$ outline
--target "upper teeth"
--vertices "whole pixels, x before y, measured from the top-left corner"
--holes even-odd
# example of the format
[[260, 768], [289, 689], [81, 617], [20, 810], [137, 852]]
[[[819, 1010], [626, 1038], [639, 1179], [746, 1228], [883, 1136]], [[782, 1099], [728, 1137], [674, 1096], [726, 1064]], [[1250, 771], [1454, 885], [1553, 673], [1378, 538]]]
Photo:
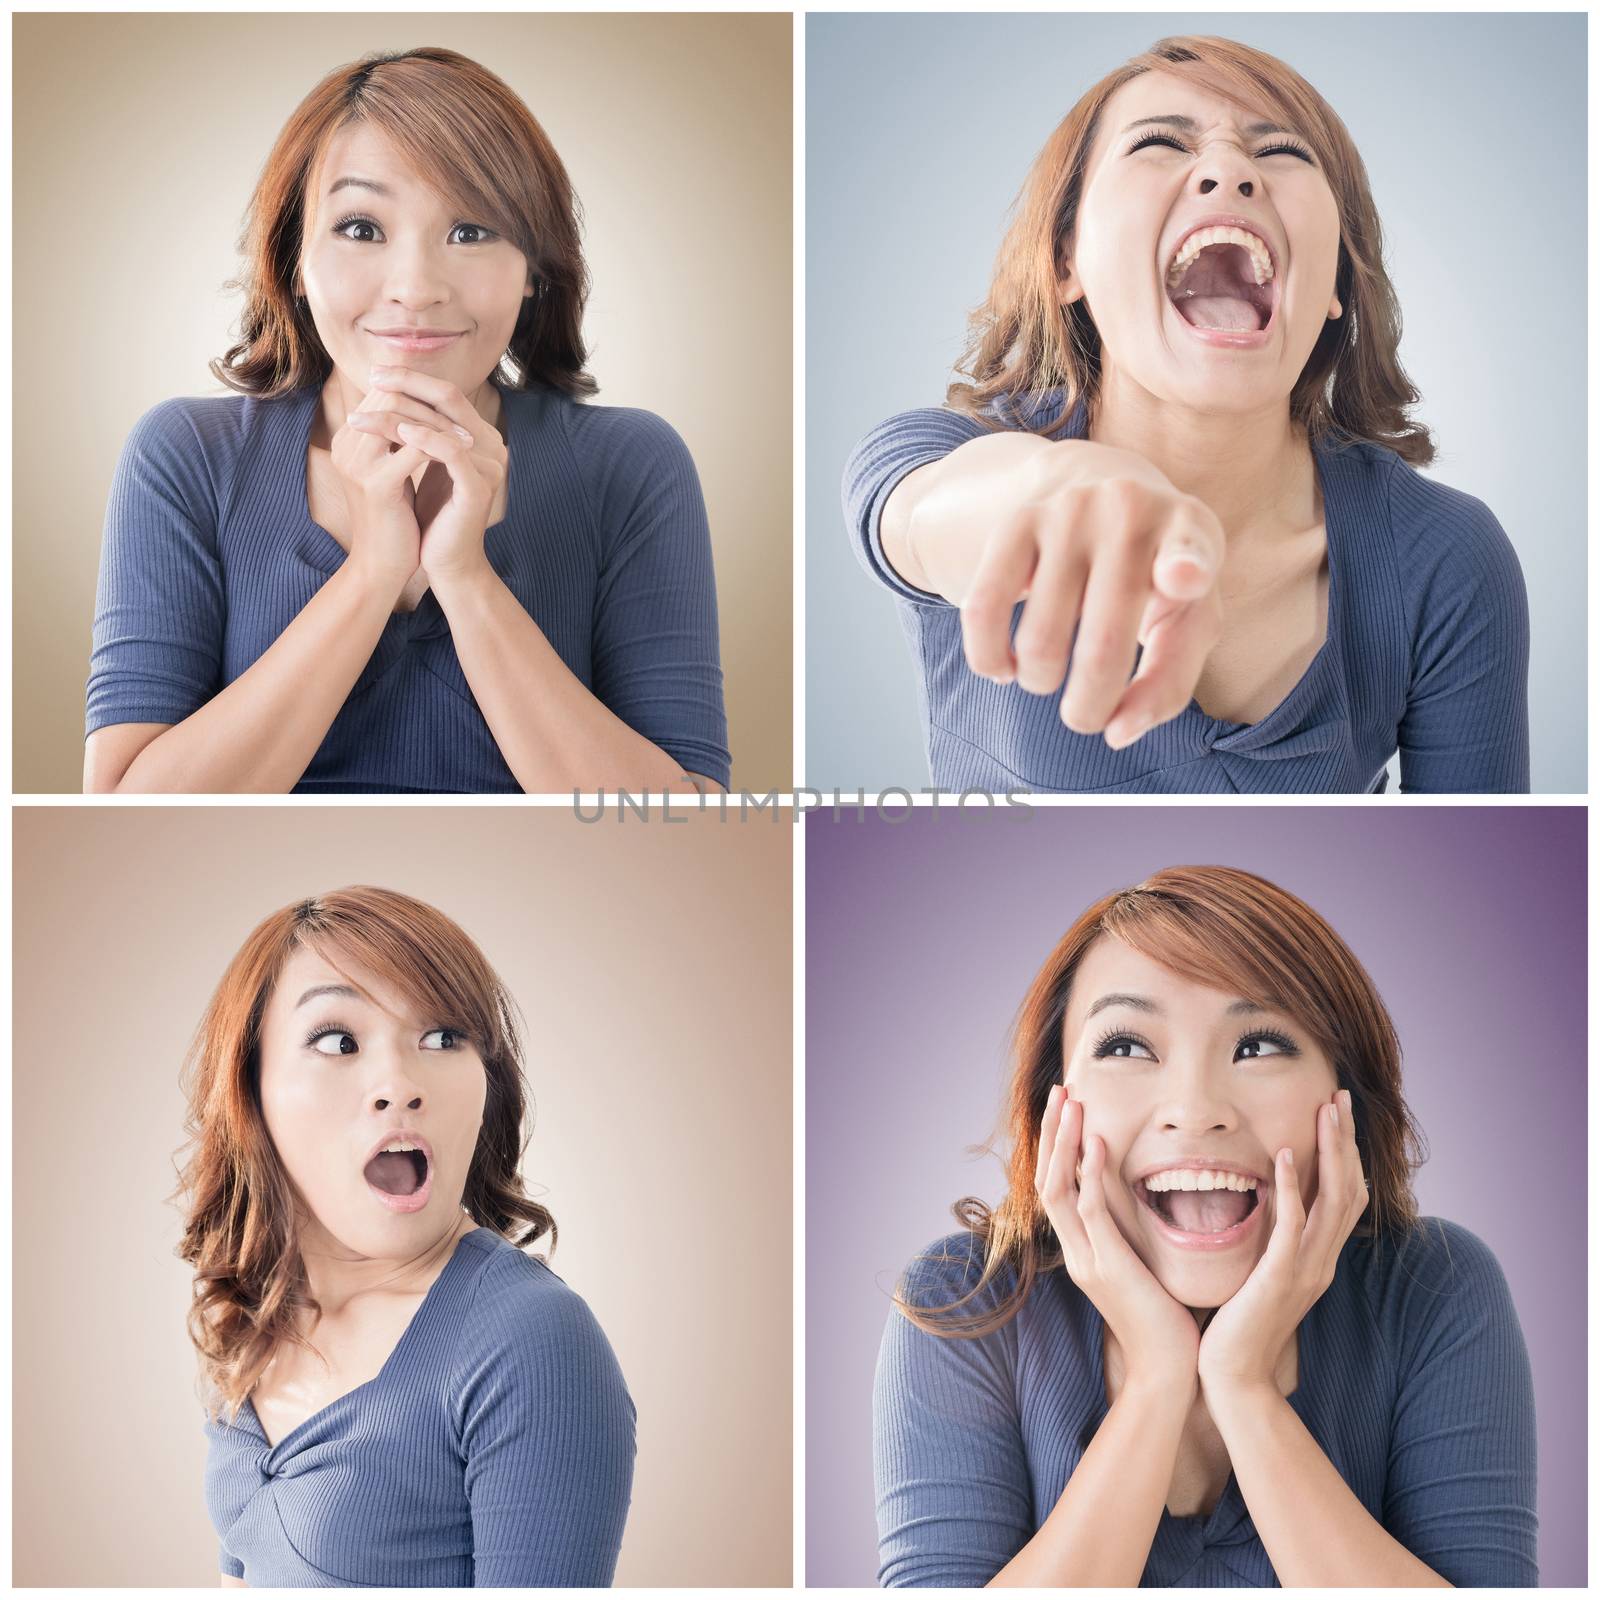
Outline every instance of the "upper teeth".
[[1273, 275], [1271, 256], [1262, 240], [1256, 235], [1238, 227], [1218, 226], [1199, 229], [1186, 238], [1168, 270], [1167, 279], [1169, 288], [1175, 288], [1195, 256], [1208, 245], [1226, 243], [1236, 244], [1245, 248], [1251, 260], [1255, 281], [1258, 286], [1270, 280]]
[[397, 1141], [382, 1148], [379, 1153], [419, 1151], [421, 1147], [412, 1143]]
[[1257, 1189], [1257, 1180], [1253, 1177], [1217, 1170], [1174, 1169], [1150, 1175], [1143, 1181], [1149, 1191], [1229, 1189], [1243, 1191]]

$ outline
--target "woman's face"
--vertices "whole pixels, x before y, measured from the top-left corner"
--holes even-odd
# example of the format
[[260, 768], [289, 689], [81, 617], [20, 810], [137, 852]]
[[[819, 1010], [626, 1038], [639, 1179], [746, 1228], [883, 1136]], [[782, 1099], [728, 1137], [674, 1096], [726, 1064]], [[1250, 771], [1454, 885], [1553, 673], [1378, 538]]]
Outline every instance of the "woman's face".
[[[1098, 1134], [1105, 1142], [1105, 1186], [1109, 1210], [1130, 1245], [1175, 1300], [1194, 1308], [1216, 1307], [1233, 1296], [1265, 1250], [1276, 1215], [1272, 1184], [1276, 1153], [1291, 1147], [1302, 1200], [1309, 1214], [1317, 1184], [1316, 1117], [1339, 1085], [1328, 1059], [1298, 1022], [1285, 1014], [1259, 1009], [1237, 995], [1192, 983], [1112, 937], [1100, 936], [1081, 959], [1064, 1023], [1064, 1079], [1071, 1097], [1082, 1102], [1085, 1134]], [[1216, 1250], [1175, 1243], [1159, 1223], [1139, 1179], [1152, 1170], [1194, 1156], [1242, 1167], [1257, 1176], [1260, 1211], [1238, 1244]]]
[[[385, 137], [371, 126], [357, 123], [341, 129], [331, 141], [307, 197], [308, 222], [300, 263], [302, 289], [323, 345], [352, 390], [365, 394], [372, 365], [401, 365], [449, 380], [469, 396], [495, 369], [509, 345], [525, 297], [532, 292], [527, 258], [515, 245], [431, 193]], [[448, 332], [461, 336], [437, 350], [407, 350], [376, 334], [395, 328]]]
[[[266, 1126], [303, 1209], [301, 1244], [336, 1244], [363, 1257], [411, 1258], [459, 1222], [466, 1179], [482, 1125], [487, 1082], [480, 1054], [461, 1035], [447, 1031], [440, 1016], [418, 1015], [387, 982], [346, 962], [341, 970], [310, 949], [300, 948], [289, 958], [264, 1008], [260, 1047], [260, 1090]], [[420, 1133], [431, 1147], [430, 1192], [421, 1210], [399, 1214], [380, 1201], [363, 1172], [370, 1154], [391, 1132], [402, 1127]]]
[[[1102, 377], [1108, 400], [1159, 400], [1203, 414], [1241, 414], [1282, 402], [1291, 391], [1332, 310], [1340, 231], [1335, 197], [1300, 129], [1286, 130], [1311, 158], [1285, 148], [1285, 135], [1251, 131], [1251, 125], [1269, 120], [1262, 111], [1230, 104], [1170, 73], [1147, 72], [1122, 85], [1105, 105], [1091, 150], [1073, 238], [1064, 247], [1063, 305], [1085, 299], [1103, 344]], [[1265, 344], [1253, 349], [1207, 344], [1180, 316], [1167, 296], [1166, 275], [1181, 237], [1199, 220], [1217, 213], [1241, 217], [1273, 244], [1281, 298]], [[1129, 126], [1144, 118], [1186, 117], [1194, 126]]]

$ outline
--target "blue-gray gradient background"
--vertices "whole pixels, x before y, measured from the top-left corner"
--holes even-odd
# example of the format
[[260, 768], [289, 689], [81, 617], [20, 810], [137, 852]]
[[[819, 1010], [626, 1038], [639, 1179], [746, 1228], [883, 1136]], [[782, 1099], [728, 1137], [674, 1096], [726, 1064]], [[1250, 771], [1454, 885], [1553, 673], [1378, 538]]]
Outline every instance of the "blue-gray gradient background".
[[994, 1203], [1005, 1190], [999, 1161], [968, 1153], [992, 1133], [1002, 1108], [1006, 1035], [1028, 986], [1060, 936], [1093, 900], [1174, 864], [1226, 864], [1257, 872], [1304, 899], [1327, 919], [1368, 969], [1393, 1016], [1404, 1051], [1404, 1092], [1431, 1154], [1413, 1181], [1421, 1213], [1451, 1218], [1484, 1239], [1504, 1268], [1529, 1350], [1537, 1398], [1541, 1586], [1585, 1585], [1587, 1364], [1585, 810], [1581, 807], [1037, 806], [981, 814], [940, 805], [891, 823], [869, 808], [806, 816], [806, 1584], [872, 1585], [876, 1572], [870, 1405], [873, 1368], [895, 1277], [914, 1253], [956, 1228], [949, 1205], [969, 1193]]
[[811, 15], [806, 20], [807, 369], [806, 784], [825, 789], [919, 788], [931, 782], [918, 719], [913, 662], [891, 595], [863, 573], [850, 553], [840, 511], [840, 476], [850, 449], [876, 423], [905, 408], [941, 404], [962, 347], [967, 313], [983, 300], [1009, 208], [1046, 137], [1092, 84], [1165, 35], [1232, 37], [1282, 58], [1317, 88], [1348, 127], [1368, 170], [1404, 322], [1399, 360], [1423, 398], [1411, 414], [1432, 429], [1439, 454], [1425, 475], [1482, 499], [1512, 538], [1527, 581], [1532, 625], [1530, 692], [1533, 792], [1582, 794], [1586, 786], [1586, 17], [1582, 14], [1381, 14]]

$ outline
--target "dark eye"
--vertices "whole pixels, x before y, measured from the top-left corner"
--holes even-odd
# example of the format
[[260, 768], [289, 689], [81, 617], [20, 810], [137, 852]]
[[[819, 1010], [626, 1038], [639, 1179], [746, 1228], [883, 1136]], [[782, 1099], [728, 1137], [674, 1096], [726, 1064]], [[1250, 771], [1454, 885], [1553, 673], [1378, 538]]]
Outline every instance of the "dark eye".
[[[459, 1031], [449, 1028], [442, 1028], [429, 1031], [423, 1037], [422, 1044], [425, 1049], [448, 1051], [459, 1049], [466, 1041], [466, 1036]], [[436, 1039], [441, 1042], [430, 1045], [427, 1041]]]
[[321, 1053], [329, 1055], [339, 1054], [344, 1055], [355, 1053], [358, 1047], [354, 1036], [347, 1032], [335, 1029], [329, 1029], [314, 1036], [309, 1042], [312, 1048]]
[[1112, 1032], [1097, 1042], [1093, 1054], [1096, 1059], [1113, 1057], [1154, 1059], [1153, 1051], [1147, 1042], [1134, 1035], [1124, 1032]]
[[1235, 1059], [1254, 1059], [1274, 1055], [1299, 1055], [1298, 1046], [1280, 1033], [1258, 1031], [1247, 1035], [1239, 1041], [1235, 1051]]

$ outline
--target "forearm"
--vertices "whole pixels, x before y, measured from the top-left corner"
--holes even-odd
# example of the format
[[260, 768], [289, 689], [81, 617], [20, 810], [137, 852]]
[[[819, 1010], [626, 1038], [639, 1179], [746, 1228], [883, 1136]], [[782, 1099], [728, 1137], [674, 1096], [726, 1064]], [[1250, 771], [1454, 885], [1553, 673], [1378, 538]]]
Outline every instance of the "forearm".
[[462, 671], [505, 761], [524, 793], [611, 790], [694, 793], [699, 790], [678, 762], [611, 712], [569, 669], [533, 619], [488, 564], [466, 577], [434, 581], [434, 591], [448, 620]]
[[990, 1586], [1139, 1586], [1168, 1493], [1193, 1389], [1172, 1386], [1143, 1388], [1129, 1384], [1120, 1392], [1046, 1520], [1028, 1544], [991, 1580]]
[[1209, 1412], [1225, 1443], [1238, 1486], [1281, 1587], [1388, 1586], [1452, 1586], [1392, 1537], [1356, 1497], [1283, 1396], [1274, 1389], [1255, 1388], [1205, 1395]]
[[347, 561], [320, 589], [260, 658], [243, 674], [193, 714], [154, 739], [138, 753], [116, 785], [117, 792], [285, 793], [300, 780], [374, 649], [392, 610], [400, 588], [362, 574]]
[[1034, 487], [1028, 469], [1045, 453], [1059, 450], [1074, 441], [1055, 441], [1030, 433], [1013, 431], [986, 435], [961, 445], [945, 457], [909, 473], [893, 491], [880, 514], [883, 551], [893, 567], [908, 583], [958, 604], [969, 586], [988, 533], [998, 522], [1017, 513]]

